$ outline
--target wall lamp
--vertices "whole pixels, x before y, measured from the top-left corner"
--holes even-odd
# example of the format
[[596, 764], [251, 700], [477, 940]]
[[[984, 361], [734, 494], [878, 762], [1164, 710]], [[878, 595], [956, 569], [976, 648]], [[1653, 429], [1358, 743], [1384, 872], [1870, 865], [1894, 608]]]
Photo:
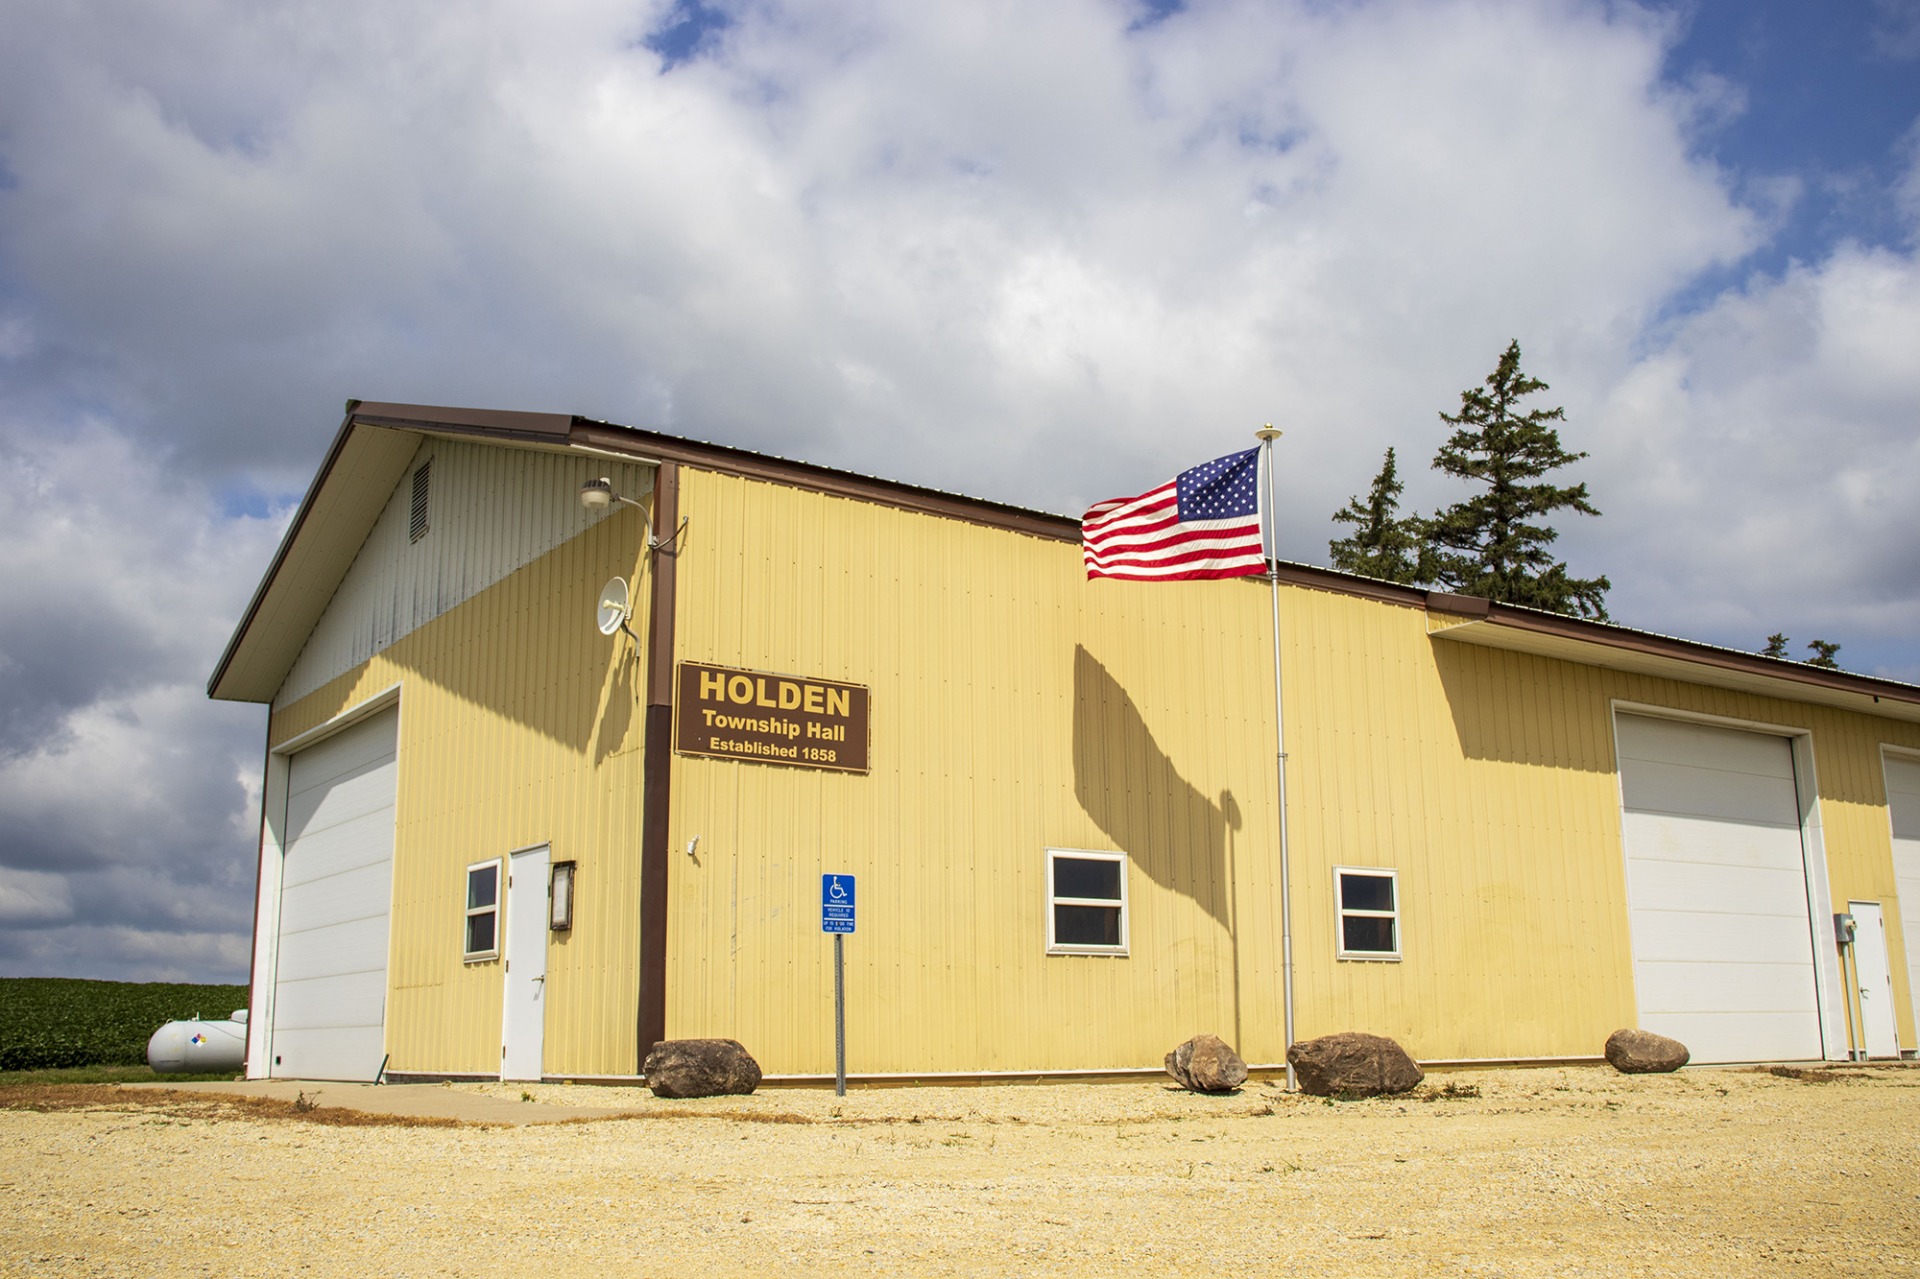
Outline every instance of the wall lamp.
[[579, 496], [583, 508], [589, 512], [599, 512], [617, 504], [624, 504], [640, 510], [646, 522], [646, 546], [651, 550], [670, 549], [671, 543], [677, 540], [686, 527], [687, 521], [683, 518], [673, 537], [664, 542], [654, 536], [651, 523], [651, 510], [648, 505], [615, 492], [609, 478], [602, 477], [584, 482], [580, 487]]

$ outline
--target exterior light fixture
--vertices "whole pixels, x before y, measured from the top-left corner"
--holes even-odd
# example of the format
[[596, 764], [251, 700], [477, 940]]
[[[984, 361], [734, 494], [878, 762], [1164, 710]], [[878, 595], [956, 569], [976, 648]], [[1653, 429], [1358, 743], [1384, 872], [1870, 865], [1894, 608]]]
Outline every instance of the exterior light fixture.
[[582, 506], [589, 511], [596, 511], [605, 509], [617, 502], [621, 502], [645, 509], [640, 503], [621, 496], [614, 491], [610, 479], [604, 477], [589, 480], [582, 484], [579, 493]]
[[[641, 511], [647, 526], [645, 545], [651, 550], [660, 550], [666, 545], [653, 535], [651, 523], [651, 511], [648, 505], [620, 494], [614, 489], [608, 477], [586, 480], [579, 489], [579, 496], [582, 507], [590, 513], [604, 511], [618, 503], [631, 506]], [[685, 530], [686, 521], [683, 517], [680, 527], [670, 541], [677, 540], [680, 532]]]
[[573, 918], [574, 884], [576, 864], [573, 860], [554, 863], [551, 872], [550, 908], [550, 928], [554, 931], [564, 931], [572, 928]]

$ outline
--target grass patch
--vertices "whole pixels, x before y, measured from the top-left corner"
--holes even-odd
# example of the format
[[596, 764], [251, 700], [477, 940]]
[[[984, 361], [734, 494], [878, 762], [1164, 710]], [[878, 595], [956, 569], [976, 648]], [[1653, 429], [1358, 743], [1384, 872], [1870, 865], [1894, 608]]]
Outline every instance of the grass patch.
[[1864, 1070], [1857, 1068], [1812, 1067], [1806, 1068], [1784, 1065], [1774, 1065], [1754, 1068], [1757, 1073], [1764, 1073], [1777, 1077], [1812, 1083], [1826, 1083], [1847, 1080], [1859, 1080], [1870, 1078]]
[[97, 1065], [91, 1066], [0, 1072], [0, 1089], [18, 1086], [81, 1084], [163, 1083], [192, 1082], [226, 1082], [234, 1079], [236, 1072], [159, 1074], [147, 1066]]
[[166, 1022], [197, 1017], [223, 1019], [247, 1002], [246, 986], [118, 982], [54, 978], [0, 978], [0, 1073], [107, 1065], [144, 1067], [147, 1041]]
[[174, 1118], [266, 1122], [298, 1122], [340, 1127], [462, 1128], [495, 1126], [457, 1119], [369, 1113], [340, 1107], [322, 1106], [302, 1093], [297, 1100], [159, 1089], [130, 1089], [111, 1084], [61, 1084], [53, 1085], [20, 1085], [0, 1090], [0, 1109], [43, 1113], [90, 1112], [167, 1115]]

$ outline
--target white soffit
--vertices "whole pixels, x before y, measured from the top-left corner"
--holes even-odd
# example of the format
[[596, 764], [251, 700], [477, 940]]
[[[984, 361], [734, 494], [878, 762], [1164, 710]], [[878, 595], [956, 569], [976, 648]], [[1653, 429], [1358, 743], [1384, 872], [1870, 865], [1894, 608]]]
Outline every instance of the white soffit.
[[[280, 708], [315, 690], [623, 508], [589, 511], [577, 498], [583, 482], [610, 476], [617, 493], [641, 500], [652, 490], [653, 468], [615, 463], [562, 449], [530, 448], [514, 441], [435, 435], [415, 438], [420, 450], [393, 482], [386, 507], [374, 518], [352, 563], [328, 589], [329, 599], [273, 700]], [[425, 532], [412, 538], [412, 472], [430, 460]]]
[[1775, 676], [1697, 660], [1641, 651], [1629, 647], [1539, 631], [1491, 620], [1468, 618], [1430, 612], [1428, 622], [1430, 637], [1541, 656], [1700, 685], [1731, 689], [1789, 701], [1818, 704], [1911, 722], [1920, 722], [1920, 688], [1897, 687], [1912, 698], [1839, 689], [1785, 676]]
[[269, 702], [359, 551], [368, 529], [373, 525], [422, 440], [420, 433], [357, 425], [351, 430], [327, 479], [290, 535], [284, 560], [273, 573], [212, 696], [226, 700]]

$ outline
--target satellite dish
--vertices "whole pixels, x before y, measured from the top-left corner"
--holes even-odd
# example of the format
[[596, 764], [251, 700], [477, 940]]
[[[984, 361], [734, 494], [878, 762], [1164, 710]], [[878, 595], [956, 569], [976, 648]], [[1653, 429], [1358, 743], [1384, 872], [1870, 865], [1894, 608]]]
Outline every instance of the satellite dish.
[[630, 594], [628, 584], [622, 577], [614, 576], [602, 587], [597, 612], [597, 626], [603, 635], [612, 636], [617, 631], [624, 629], [631, 614]]

